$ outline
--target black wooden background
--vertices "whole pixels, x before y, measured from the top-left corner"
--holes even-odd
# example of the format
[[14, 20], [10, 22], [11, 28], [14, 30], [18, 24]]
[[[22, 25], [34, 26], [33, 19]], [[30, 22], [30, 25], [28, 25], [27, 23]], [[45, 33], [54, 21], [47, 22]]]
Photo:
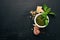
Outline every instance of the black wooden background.
[[[60, 9], [59, 11], [60, 7], [60, 3], [59, 5], [60, 0], [0, 0], [0, 40], [59, 40], [60, 38], [59, 39], [60, 35], [59, 36], [60, 32], [60, 24], [59, 26], [60, 22], [60, 17], [59, 19], [60, 15], [60, 11], [59, 13]], [[28, 13], [32, 10], [35, 10], [37, 5], [44, 5], [42, 4], [46, 4], [53, 9], [51, 10], [56, 13], [56, 16], [52, 17], [53, 16], [49, 16], [50, 20], [50, 23], [49, 24], [44, 30], [45, 33], [42, 33], [38, 36], [33, 35], [33, 31], [31, 29], [33, 28], [33, 24], [32, 26], [33, 22], [30, 17], [30, 13]]]

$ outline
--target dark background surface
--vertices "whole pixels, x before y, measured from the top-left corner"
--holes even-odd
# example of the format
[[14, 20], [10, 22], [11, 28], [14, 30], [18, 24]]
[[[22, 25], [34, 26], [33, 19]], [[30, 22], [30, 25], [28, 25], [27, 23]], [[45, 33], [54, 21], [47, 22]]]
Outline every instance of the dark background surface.
[[[59, 36], [60, 32], [60, 24], [59, 26], [60, 22], [60, 17], [59, 19], [60, 15], [60, 11], [59, 13], [60, 9], [59, 11], [60, 7], [59, 1], [60, 2], [59, 0], [0, 0], [0, 40], [59, 40], [60, 38], [59, 39], [60, 35]], [[38, 36], [33, 35], [33, 31], [31, 30], [33, 26], [32, 23], [33, 25], [33, 23], [30, 17], [30, 13], [28, 13], [32, 10], [35, 10], [37, 5], [43, 5], [44, 3], [48, 5], [48, 6], [52, 8], [52, 11], [56, 13], [56, 16], [55, 17], [49, 16], [50, 18], [50, 22], [48, 26], [43, 30], [45, 33], [42, 33]]]

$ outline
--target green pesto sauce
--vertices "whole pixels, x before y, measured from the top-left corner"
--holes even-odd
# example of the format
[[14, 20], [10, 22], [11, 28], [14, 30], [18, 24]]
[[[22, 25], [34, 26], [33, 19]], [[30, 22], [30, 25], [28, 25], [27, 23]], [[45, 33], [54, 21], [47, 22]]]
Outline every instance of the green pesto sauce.
[[37, 24], [41, 26], [44, 26], [45, 24], [42, 16], [41, 15], [37, 17], [36, 20]]

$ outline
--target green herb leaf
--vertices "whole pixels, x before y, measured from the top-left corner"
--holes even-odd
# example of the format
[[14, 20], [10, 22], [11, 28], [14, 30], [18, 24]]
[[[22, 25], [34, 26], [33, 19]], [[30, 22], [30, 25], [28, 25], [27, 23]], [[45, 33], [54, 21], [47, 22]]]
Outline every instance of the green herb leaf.
[[45, 20], [45, 25], [48, 25], [48, 20]]
[[48, 8], [46, 4], [45, 4], [42, 6], [44, 11], [46, 11]]
[[53, 12], [51, 12], [48, 14], [55, 15], [55, 13]]
[[51, 8], [49, 8], [46, 10], [46, 14], [50, 14], [49, 13], [51, 10]]
[[42, 13], [42, 17], [44, 18], [48, 15], [45, 13], [46, 12]]

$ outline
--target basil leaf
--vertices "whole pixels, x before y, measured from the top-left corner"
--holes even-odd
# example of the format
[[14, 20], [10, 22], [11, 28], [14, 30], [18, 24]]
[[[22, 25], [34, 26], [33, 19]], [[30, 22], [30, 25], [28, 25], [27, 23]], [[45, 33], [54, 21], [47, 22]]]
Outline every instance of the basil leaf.
[[48, 14], [55, 15], [55, 13], [53, 12], [51, 12]]
[[48, 20], [45, 20], [45, 25], [48, 25]]
[[46, 11], [48, 8], [46, 4], [45, 4], [42, 6], [44, 11]]
[[51, 10], [51, 8], [49, 8], [46, 10], [46, 14], [50, 14], [49, 13]]
[[46, 12], [42, 13], [42, 17], [44, 17], [44, 18], [48, 15], [45, 13]]

